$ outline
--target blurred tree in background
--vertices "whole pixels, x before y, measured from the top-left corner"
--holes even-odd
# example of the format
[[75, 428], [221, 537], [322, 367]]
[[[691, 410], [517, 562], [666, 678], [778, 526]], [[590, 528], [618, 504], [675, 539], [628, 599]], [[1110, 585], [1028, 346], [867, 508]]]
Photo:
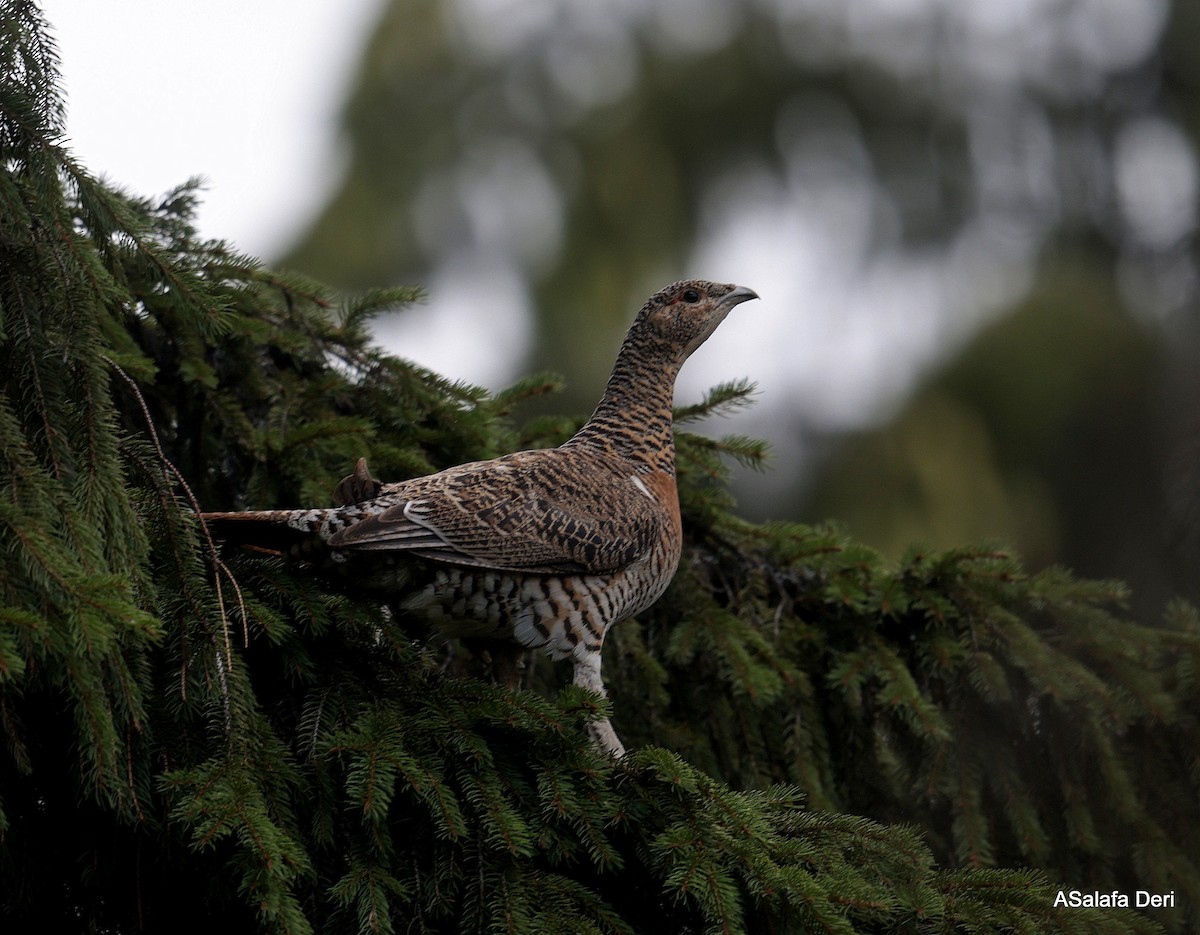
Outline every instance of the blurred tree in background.
[[[1196, 221], [1200, 75], [1193, 46], [1200, 24], [1196, 0], [1001, 4], [939, 0], [910, 3], [676, 0], [600, 6], [565, 2], [531, 5], [473, 0], [395, 0], [386, 6], [345, 113], [349, 161], [344, 183], [285, 262], [340, 285], [361, 286], [416, 279], [437, 287], [454, 279], [477, 320], [508, 336], [495, 344], [573, 378], [559, 405], [575, 411], [591, 402], [634, 297], [687, 271], [749, 282], [778, 310], [738, 346], [740, 368], [764, 382], [763, 429], [780, 451], [779, 478], [741, 490], [747, 516], [838, 517], [894, 558], [915, 535], [939, 546], [1001, 535], [1040, 564], [1065, 561], [1085, 574], [1126, 576], [1153, 617], [1172, 593], [1198, 594], [1197, 404]], [[530, 345], [511, 339], [527, 309], [537, 318]]]

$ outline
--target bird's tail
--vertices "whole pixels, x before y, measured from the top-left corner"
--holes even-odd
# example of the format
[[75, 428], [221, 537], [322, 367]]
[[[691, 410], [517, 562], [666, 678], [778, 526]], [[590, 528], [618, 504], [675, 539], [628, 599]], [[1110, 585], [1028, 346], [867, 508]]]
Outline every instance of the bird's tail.
[[214, 539], [253, 550], [278, 555], [292, 555], [322, 548], [330, 519], [337, 509], [312, 509], [233, 512], [200, 512], [199, 517], [206, 526]]

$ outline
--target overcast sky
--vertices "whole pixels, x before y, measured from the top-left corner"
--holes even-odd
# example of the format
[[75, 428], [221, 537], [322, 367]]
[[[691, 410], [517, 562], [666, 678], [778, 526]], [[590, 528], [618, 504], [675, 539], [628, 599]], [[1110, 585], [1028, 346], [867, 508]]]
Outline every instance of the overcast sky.
[[204, 235], [228, 240], [244, 251], [267, 258], [284, 249], [313, 214], [339, 177], [338, 156], [332, 124], [353, 74], [356, 59], [381, 7], [380, 0], [205, 0], [186, 4], [154, 0], [46, 0], [41, 4], [59, 46], [70, 147], [90, 171], [140, 195], [159, 194], [198, 174], [208, 180], [199, 219]]

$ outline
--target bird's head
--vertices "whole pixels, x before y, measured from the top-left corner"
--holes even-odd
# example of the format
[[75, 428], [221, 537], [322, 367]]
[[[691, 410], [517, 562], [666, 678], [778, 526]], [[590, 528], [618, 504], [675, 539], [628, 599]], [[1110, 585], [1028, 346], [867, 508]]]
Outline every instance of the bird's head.
[[674, 283], [649, 298], [639, 313], [635, 328], [641, 327], [654, 342], [677, 353], [680, 364], [707, 339], [735, 305], [759, 297], [753, 290], [728, 283], [718, 283], [702, 280], [688, 280]]

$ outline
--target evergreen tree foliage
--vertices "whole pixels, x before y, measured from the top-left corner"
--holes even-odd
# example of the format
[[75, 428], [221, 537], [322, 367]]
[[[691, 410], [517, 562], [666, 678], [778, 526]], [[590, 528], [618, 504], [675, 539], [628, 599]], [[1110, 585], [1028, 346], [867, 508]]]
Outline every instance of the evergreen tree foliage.
[[[614, 630], [606, 655], [612, 702], [568, 686], [548, 661], [532, 667], [529, 690], [511, 693], [481, 677], [464, 647], [417, 635], [403, 615], [262, 555], [222, 553], [194, 517], [203, 508], [328, 503], [333, 483], [364, 453], [381, 476], [398, 477], [564, 438], [572, 424], [546, 419], [519, 426], [512, 408], [554, 382], [538, 376], [496, 395], [445, 380], [370, 346], [370, 315], [417, 299], [414, 289], [383, 290], [341, 302], [319, 284], [268, 270], [192, 229], [193, 185], [149, 202], [101, 185], [64, 150], [53, 52], [36, 6], [0, 0], [0, 678], [0, 918], [6, 930], [144, 931], [629, 933], [1178, 932], [1196, 924], [1199, 619], [1182, 603], [1153, 631], [1126, 621], [1120, 584], [1077, 580], [1061, 569], [1031, 576], [1002, 549], [913, 550], [894, 568], [832, 529], [746, 525], [730, 515], [723, 463], [763, 457], [755, 442], [681, 435], [681, 487], [689, 550], [674, 586], [653, 611]], [[1180, 909], [1156, 915], [1052, 908], [1058, 888], [1175, 890]], [[585, 721], [610, 706], [625, 738], [643, 746], [617, 765], [603, 760], [585, 740]], [[751, 387], [736, 383], [679, 412], [681, 422], [746, 402]]]

